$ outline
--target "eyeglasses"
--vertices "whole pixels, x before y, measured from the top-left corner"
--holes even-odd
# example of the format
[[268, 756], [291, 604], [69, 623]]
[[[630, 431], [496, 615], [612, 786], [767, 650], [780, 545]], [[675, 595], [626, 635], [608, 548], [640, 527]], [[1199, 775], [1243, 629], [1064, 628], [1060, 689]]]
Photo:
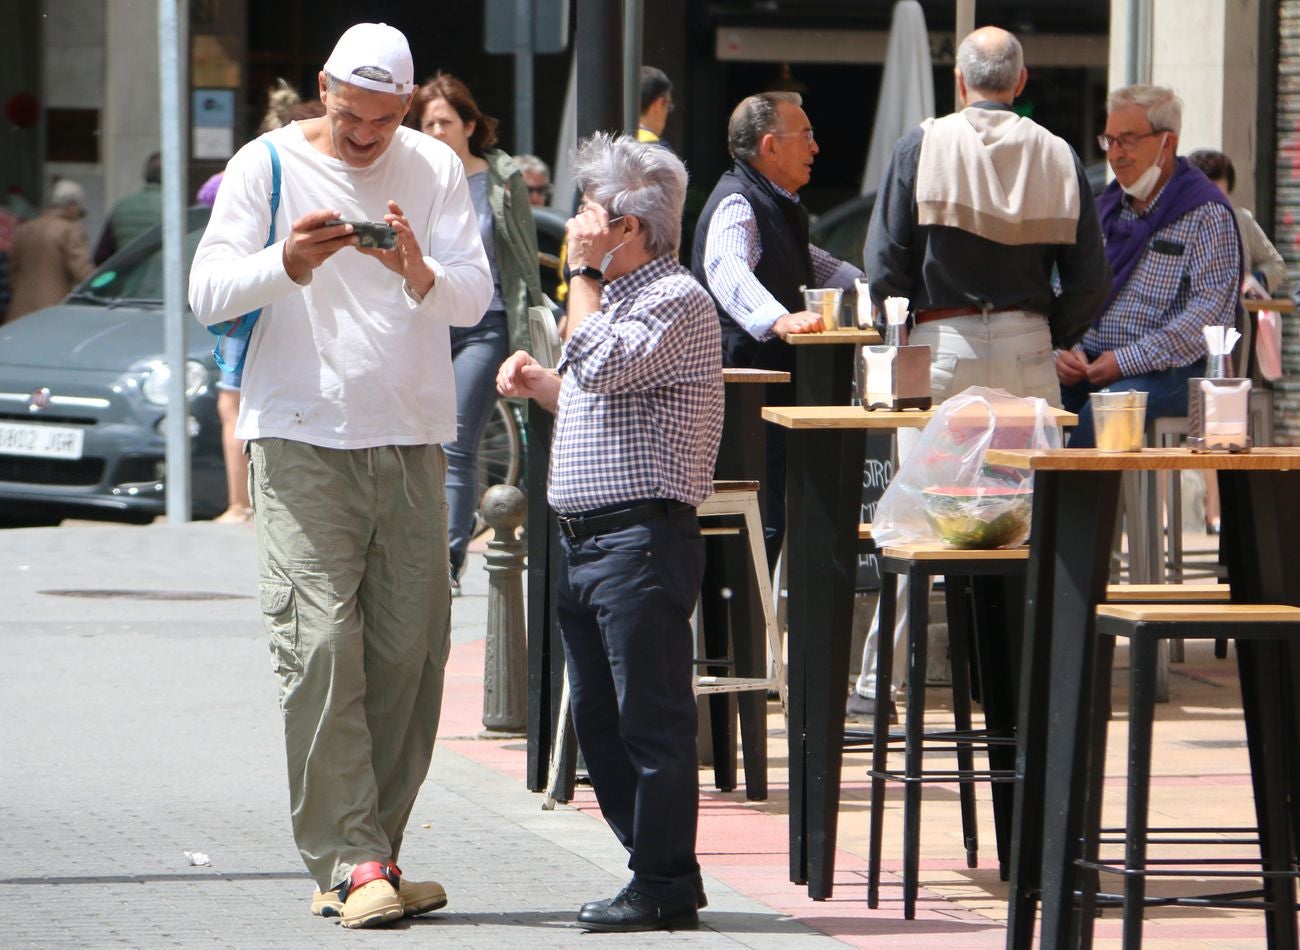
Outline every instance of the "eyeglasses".
[[811, 127], [807, 129], [791, 131], [775, 131], [768, 134], [780, 137], [793, 136], [802, 136], [806, 141], [810, 143], [814, 141], [814, 131]]
[[1116, 136], [1112, 136], [1105, 134], [1098, 135], [1097, 141], [1102, 152], [1109, 152], [1113, 146], [1118, 145], [1124, 152], [1131, 152], [1142, 139], [1163, 134], [1168, 130], [1154, 129], [1150, 132], [1141, 134], [1133, 133], [1126, 133]]
[[543, 185], [528, 185], [527, 189], [530, 194], [536, 194], [549, 196], [553, 190], [553, 186], [548, 184]]

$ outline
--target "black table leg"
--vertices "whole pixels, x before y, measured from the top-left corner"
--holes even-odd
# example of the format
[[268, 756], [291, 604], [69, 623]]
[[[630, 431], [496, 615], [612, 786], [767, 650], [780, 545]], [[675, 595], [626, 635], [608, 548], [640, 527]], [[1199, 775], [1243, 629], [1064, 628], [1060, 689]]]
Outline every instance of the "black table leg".
[[1109, 567], [1110, 548], [1119, 490], [1119, 474], [1108, 472], [1037, 472], [1035, 480], [1033, 555], [1029, 567], [1021, 677], [1016, 789], [1007, 948], [1028, 948], [1032, 945], [1035, 891], [1042, 894], [1042, 947], [1062, 947], [1069, 934], [1085, 796], [1078, 778], [1087, 764], [1093, 642], [1093, 606], [1103, 598]]
[[788, 473], [789, 631], [789, 669], [790, 877], [796, 883], [806, 882], [812, 899], [827, 899], [832, 893], [851, 623], [857, 558], [857, 530], [865, 449], [864, 430], [790, 430]]
[[[1238, 640], [1237, 654], [1262, 860], [1265, 870], [1285, 873], [1293, 866], [1300, 844], [1295, 799], [1300, 792], [1294, 724], [1296, 645], [1288, 643]], [[1225, 536], [1221, 539], [1234, 601], [1300, 604], [1300, 569], [1292, 547], [1300, 521], [1300, 503], [1293, 478], [1279, 472], [1220, 472]], [[1267, 918], [1268, 947], [1297, 947], [1296, 879], [1285, 875], [1264, 880], [1264, 891], [1270, 907]]]
[[795, 346], [795, 370], [793, 375], [795, 390], [795, 404], [801, 406], [821, 406], [848, 405], [851, 399], [854, 374], [854, 360], [858, 347], [852, 345], [838, 344], [804, 344]]
[[557, 524], [546, 500], [546, 485], [553, 416], [530, 400], [528, 408], [527, 537], [527, 640], [528, 668], [526, 785], [532, 791], [546, 790], [562, 681], [563, 654], [554, 617], [554, 605], [551, 595], [551, 558], [559, 552]]

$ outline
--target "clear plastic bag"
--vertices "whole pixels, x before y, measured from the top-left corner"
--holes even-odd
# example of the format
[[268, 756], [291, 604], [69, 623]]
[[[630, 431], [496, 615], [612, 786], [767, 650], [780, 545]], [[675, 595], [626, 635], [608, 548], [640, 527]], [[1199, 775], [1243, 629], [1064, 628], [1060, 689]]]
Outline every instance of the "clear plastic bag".
[[990, 448], [1061, 448], [1061, 432], [1045, 399], [1013, 396], [1001, 390], [973, 386], [945, 401], [925, 428], [918, 441], [883, 494], [876, 509], [872, 533], [877, 545], [943, 541], [958, 547], [995, 548], [1019, 545], [1028, 538], [1032, 503], [1032, 471], [985, 463], [985, 451]]

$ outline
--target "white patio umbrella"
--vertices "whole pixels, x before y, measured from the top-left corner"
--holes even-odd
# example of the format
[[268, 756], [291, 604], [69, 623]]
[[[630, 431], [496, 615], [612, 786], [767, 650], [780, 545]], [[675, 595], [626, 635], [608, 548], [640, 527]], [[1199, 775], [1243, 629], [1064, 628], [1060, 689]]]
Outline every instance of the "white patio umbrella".
[[877, 190], [882, 180], [886, 166], [899, 139], [926, 118], [934, 114], [933, 74], [927, 29], [921, 4], [916, 0], [899, 0], [894, 7], [877, 107], [860, 192], [864, 194]]
[[568, 82], [552, 174], [553, 192], [549, 205], [567, 213], [572, 213], [575, 184], [572, 169], [572, 158], [576, 147], [577, 131], [576, 74], [576, 54], [571, 60]]

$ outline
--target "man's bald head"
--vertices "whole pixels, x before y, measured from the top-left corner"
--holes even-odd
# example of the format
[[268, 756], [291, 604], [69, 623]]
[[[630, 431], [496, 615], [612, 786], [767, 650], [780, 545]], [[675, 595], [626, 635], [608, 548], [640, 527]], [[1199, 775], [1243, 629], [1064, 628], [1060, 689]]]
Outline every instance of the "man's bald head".
[[992, 99], [1010, 103], [1021, 90], [1026, 76], [1021, 44], [1013, 33], [992, 26], [980, 28], [968, 35], [959, 46], [956, 58], [956, 71], [965, 88], [968, 102], [983, 99]]

